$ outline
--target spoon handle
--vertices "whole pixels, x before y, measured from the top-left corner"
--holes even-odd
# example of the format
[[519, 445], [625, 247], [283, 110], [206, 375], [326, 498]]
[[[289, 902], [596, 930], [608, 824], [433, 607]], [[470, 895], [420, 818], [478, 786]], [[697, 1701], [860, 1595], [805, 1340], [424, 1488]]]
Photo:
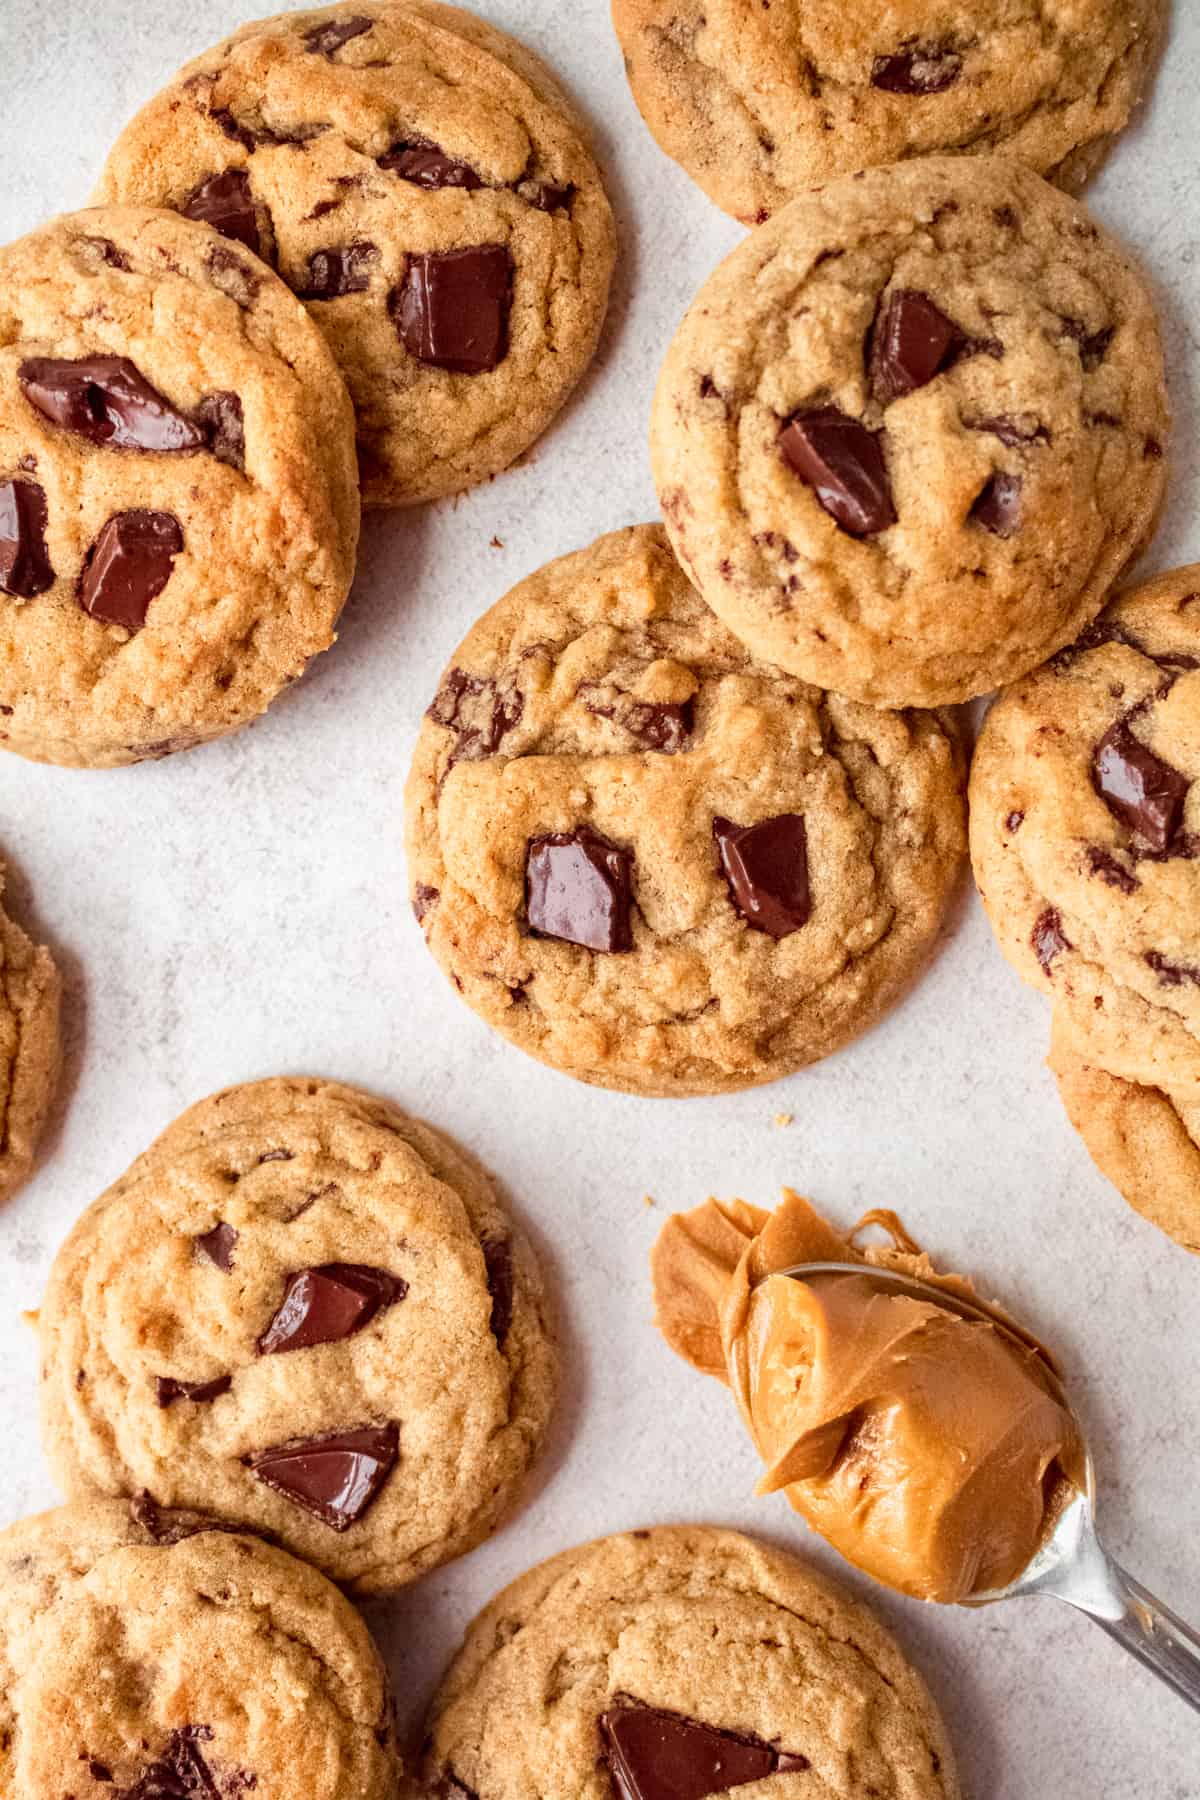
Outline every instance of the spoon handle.
[[1119, 1603], [1119, 1611], [1085, 1608], [1106, 1632], [1192, 1706], [1200, 1712], [1200, 1635], [1116, 1564], [1107, 1558], [1113, 1600]]

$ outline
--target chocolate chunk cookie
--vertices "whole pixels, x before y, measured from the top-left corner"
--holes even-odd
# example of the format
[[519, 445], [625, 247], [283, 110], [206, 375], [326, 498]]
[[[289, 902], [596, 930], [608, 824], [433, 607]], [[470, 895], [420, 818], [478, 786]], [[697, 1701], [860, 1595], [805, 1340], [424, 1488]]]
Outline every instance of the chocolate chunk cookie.
[[407, 790], [411, 900], [434, 955], [468, 1004], [525, 1051], [585, 1081], [647, 1095], [686, 1095], [734, 1090], [778, 1078], [843, 1046], [892, 1004], [929, 953], [960, 867], [964, 838], [959, 750], [951, 721], [932, 713], [885, 714], [816, 690], [753, 658], [703, 604], [675, 560], [660, 526], [619, 531], [524, 580], [471, 630], [446, 671], [422, 729]]
[[359, 517], [351, 404], [326, 343], [292, 295], [255, 257], [196, 223], [142, 209], [105, 207], [60, 218], [0, 252], [0, 745], [37, 761], [105, 768], [185, 749], [249, 723], [329, 644], [353, 576]]
[[543, 1435], [554, 1396], [556, 1363], [534, 1256], [502, 1210], [483, 1171], [434, 1130], [353, 1089], [319, 1081], [279, 1078], [228, 1090], [184, 1113], [79, 1222], [56, 1259], [40, 1318], [44, 1437], [51, 1466], [70, 1495], [147, 1493], [159, 1506], [191, 1508], [263, 1532], [359, 1594], [395, 1588], [480, 1542], [510, 1506]]
[[971, 842], [976, 878], [1002, 949], [1022, 977], [1052, 997], [1058, 1044], [1077, 1059], [1135, 1086], [1161, 1090], [1190, 1110], [1200, 1101], [1200, 570], [1200, 564], [1152, 580], [1120, 597], [1076, 643], [1001, 697], [981, 735], [971, 777]]
[[[0, 905], [0, 1202], [7, 1198], [21, 1185], [31, 1170], [47, 1114], [54, 1097], [60, 1069], [60, 975], [49, 950], [35, 945]], [[4, 888], [3, 867], [0, 863], [0, 896]]]
[[476, 1620], [433, 1705], [423, 1773], [433, 1792], [498, 1800], [537, 1800], [549, 1794], [613, 1795], [615, 1800], [698, 1800], [745, 1787], [763, 1795], [876, 1795], [881, 1800], [955, 1800], [961, 1791], [947, 1734], [929, 1693], [896, 1644], [867, 1610], [800, 1561], [730, 1531], [688, 1526], [622, 1534], [557, 1557], [513, 1582]]
[[1020, 675], [1079, 633], [1151, 526], [1163, 488], [1168, 414], [1158, 329], [1148, 289], [1125, 254], [1075, 203], [1017, 164], [990, 158], [939, 158], [868, 171], [793, 202], [739, 248], [703, 287], [668, 351], [653, 410], [652, 453], [660, 499], [676, 551], [708, 602], [757, 654], [824, 686], [876, 705], [930, 705], [962, 700]]
[[724, 209], [753, 225], [801, 192], [860, 168], [938, 153], [1002, 152], [1068, 188], [1083, 181], [1128, 120], [1145, 84], [1166, 16], [1163, 0], [1078, 0], [1070, 5], [1034, 0], [986, 0], [965, 9], [959, 0], [907, 0], [903, 6], [849, 8], [842, 0], [613, 0], [613, 15], [635, 99], [658, 142]]
[[191, 64], [131, 122], [111, 154], [100, 188], [101, 197], [176, 208], [260, 253], [308, 305], [343, 368], [357, 411], [363, 493], [368, 504], [406, 504], [460, 491], [509, 466], [547, 428], [591, 360], [605, 313], [616, 244], [611, 212], [583, 130], [557, 80], [525, 47], [465, 11], [428, 0], [347, 0], [347, 4], [287, 14], [248, 26]]
[[205, 1529], [202, 1521], [136, 1504], [97, 1500], [28, 1518], [0, 1533], [0, 1789], [16, 1800], [292, 1800], [301, 1769], [306, 1800], [397, 1800], [400, 1781], [386, 1673], [363, 1622], [333, 1586], [313, 1569], [252, 1537]]

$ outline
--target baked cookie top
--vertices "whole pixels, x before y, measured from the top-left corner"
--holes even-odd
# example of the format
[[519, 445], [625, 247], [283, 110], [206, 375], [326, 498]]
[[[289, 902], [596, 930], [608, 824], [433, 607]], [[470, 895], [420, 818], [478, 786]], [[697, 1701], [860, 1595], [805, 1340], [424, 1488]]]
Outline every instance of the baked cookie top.
[[[13, 1193], [29, 1175], [48, 1111], [54, 1099], [61, 1062], [59, 1029], [61, 986], [59, 973], [49, 949], [37, 946], [0, 905], [0, 1202]], [[0, 896], [4, 890], [4, 871], [0, 862]]]
[[615, 252], [613, 218], [584, 131], [556, 80], [530, 51], [467, 12], [429, 0], [350, 0], [345, 4], [257, 21], [191, 63], [131, 121], [110, 156], [99, 190], [101, 198], [175, 207], [259, 252], [308, 305], [340, 363], [356, 405], [364, 497], [369, 504], [409, 503], [459, 491], [510, 465], [547, 427], [593, 355], [604, 315]]
[[1123, 1079], [1177, 1093], [1190, 1105], [1200, 1101], [1200, 780], [1200, 564], [1166, 574], [1126, 593], [1073, 645], [1001, 697], [986, 722], [974, 759], [971, 780], [971, 847], [977, 883], [1001, 947], [1020, 974], [1054, 1000], [1055, 1026], [1081, 1059]]
[[291, 1800], [302, 1768], [306, 1800], [396, 1800], [399, 1780], [387, 1677], [365, 1626], [348, 1602], [315, 1570], [251, 1537], [207, 1530], [195, 1518], [100, 1500], [30, 1517], [0, 1532], [0, 1788], [20, 1800], [171, 1800], [188, 1796]]
[[158, 1505], [189, 1508], [260, 1531], [358, 1593], [393, 1589], [480, 1542], [511, 1503], [542, 1437], [554, 1396], [556, 1366], [536, 1264], [480, 1168], [433, 1130], [359, 1091], [316, 1080], [277, 1078], [220, 1093], [184, 1114], [81, 1219], [56, 1258], [40, 1317], [44, 1438], [49, 1462], [69, 1494], [149, 1494]]
[[528, 577], [478, 622], [455, 653], [423, 724], [407, 789], [410, 892], [433, 954], [471, 1007], [524, 1050], [581, 1079], [637, 1093], [676, 1095], [730, 1091], [772, 1079], [832, 1052], [870, 1024], [896, 997], [930, 950], [960, 866], [964, 839], [959, 747], [951, 721], [930, 713], [882, 713], [818, 691], [755, 659], [700, 601], [656, 525], [616, 532]]
[[759, 223], [798, 193], [860, 168], [939, 153], [1003, 153], [1068, 188], [1084, 180], [1126, 122], [1143, 89], [1163, 29], [1164, 0], [980, 0], [968, 9], [958, 0], [907, 0], [902, 6], [848, 6], [841, 0], [613, 0], [613, 15], [635, 100], [660, 144], [720, 206], [749, 224]]
[[247, 724], [334, 639], [334, 626], [353, 577], [359, 516], [351, 407], [329, 348], [293, 296], [258, 260], [201, 225], [143, 209], [104, 207], [63, 217], [0, 250], [0, 601], [5, 628], [0, 665], [0, 744], [37, 760], [100, 768], [164, 754]]
[[1071, 200], [1015, 163], [984, 157], [934, 159], [867, 171], [792, 202], [734, 252], [703, 287], [670, 347], [655, 394], [651, 437], [656, 486], [675, 548], [709, 604], [759, 655], [824, 686], [879, 705], [931, 705], [963, 700], [1016, 677], [1078, 634], [1151, 526], [1164, 483], [1168, 414], [1158, 327], [1147, 286], [1124, 252]]
[[423, 1774], [438, 1793], [518, 1800], [565, 1792], [584, 1800], [696, 1800], [734, 1788], [774, 1795], [878, 1796], [880, 1800], [947, 1800], [960, 1794], [951, 1746], [931, 1697], [900, 1649], [869, 1612], [800, 1561], [727, 1530], [683, 1526], [622, 1534], [557, 1557], [513, 1582], [476, 1620], [433, 1705]]

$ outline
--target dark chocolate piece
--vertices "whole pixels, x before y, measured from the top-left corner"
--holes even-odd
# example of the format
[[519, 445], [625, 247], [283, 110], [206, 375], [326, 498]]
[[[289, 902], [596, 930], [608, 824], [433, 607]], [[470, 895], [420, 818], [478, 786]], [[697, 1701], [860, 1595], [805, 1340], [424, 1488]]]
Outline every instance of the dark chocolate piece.
[[183, 531], [176, 516], [167, 512], [131, 511], [110, 517], [87, 555], [79, 585], [79, 603], [93, 618], [137, 632], [144, 624], [150, 604], [163, 592], [172, 575], [174, 560], [184, 549]]
[[403, 281], [389, 297], [389, 309], [403, 345], [417, 360], [453, 372], [475, 375], [494, 370], [506, 357], [514, 264], [506, 246], [492, 244], [412, 256]]
[[234, 1252], [239, 1234], [233, 1227], [221, 1221], [208, 1232], [194, 1239], [197, 1249], [213, 1264], [223, 1272], [229, 1272], [233, 1268]]
[[242, 402], [237, 394], [225, 390], [204, 395], [197, 407], [194, 416], [205, 432], [208, 448], [217, 460], [241, 472], [245, 467], [245, 434]]
[[249, 172], [243, 169], [228, 169], [205, 179], [194, 188], [180, 209], [184, 216], [209, 225], [224, 237], [241, 243], [257, 255], [262, 249], [257, 209], [252, 196]]
[[804, 1772], [810, 1768], [809, 1758], [784, 1751], [752, 1735], [718, 1729], [685, 1716], [631, 1702], [617, 1702], [598, 1719], [603, 1759], [609, 1770], [617, 1800], [703, 1800], [781, 1773]]
[[987, 482], [971, 508], [969, 517], [997, 537], [1007, 539], [1014, 535], [1019, 527], [1023, 481], [1020, 477], [999, 470]]
[[319, 300], [327, 301], [369, 289], [372, 269], [379, 263], [379, 251], [376, 245], [367, 241], [358, 241], [343, 247], [318, 250], [310, 256], [307, 284], [298, 296], [306, 301]]
[[1051, 443], [1051, 434], [1046, 426], [1027, 415], [1004, 415], [964, 421], [967, 429], [995, 436], [1008, 447]]
[[913, 45], [893, 54], [876, 57], [872, 71], [872, 85], [878, 89], [903, 96], [927, 96], [943, 92], [959, 79], [962, 69], [962, 56], [946, 46], [927, 46]]
[[183, 1383], [168, 1377], [158, 1377], [155, 1384], [157, 1404], [162, 1408], [167, 1408], [180, 1399], [199, 1404], [208, 1403], [228, 1392], [232, 1386], [232, 1376], [226, 1375], [204, 1383]]
[[1167, 849], [1182, 820], [1185, 801], [1191, 785], [1190, 779], [1160, 759], [1134, 735], [1125, 721], [1115, 723], [1096, 747], [1092, 764], [1093, 782], [1110, 812], [1140, 838], [1153, 852]]
[[907, 289], [892, 292], [878, 313], [871, 334], [869, 363], [872, 392], [882, 407], [928, 384], [949, 361], [951, 353], [962, 337], [957, 327], [923, 291]]
[[783, 456], [799, 477], [812, 487], [821, 506], [845, 532], [857, 539], [876, 535], [897, 522], [880, 436], [833, 406], [795, 414], [781, 432], [780, 446]]
[[158, 392], [127, 357], [96, 356], [77, 359], [30, 358], [18, 367], [18, 381], [28, 402], [54, 425], [106, 448], [171, 453], [192, 451], [206, 447], [202, 429]]
[[335, 1531], [344, 1532], [360, 1520], [377, 1498], [397, 1460], [399, 1451], [399, 1432], [396, 1423], [369, 1425], [305, 1440], [297, 1440], [261, 1450], [243, 1459], [251, 1474]]
[[449, 156], [436, 143], [417, 137], [411, 137], [397, 143], [378, 160], [380, 168], [422, 188], [431, 189], [455, 188], [470, 191], [479, 190], [484, 184], [482, 178], [469, 164]]
[[598, 952], [625, 953], [633, 949], [631, 921], [634, 855], [584, 825], [572, 832], [548, 835], [532, 840], [528, 847], [526, 869], [527, 918], [534, 934], [569, 942]]
[[426, 884], [418, 883], [414, 888], [412, 904], [413, 912], [418, 924], [423, 924], [426, 917], [436, 904], [440, 896], [440, 890]]
[[456, 743], [450, 758], [450, 767], [461, 761], [483, 760], [497, 752], [505, 736], [517, 725], [523, 715], [524, 701], [520, 689], [510, 683], [501, 689], [496, 680], [472, 675], [455, 666], [448, 672], [428, 710], [428, 717], [456, 733]]
[[1089, 872], [1125, 895], [1133, 894], [1140, 886], [1140, 882], [1112, 853], [1100, 846], [1088, 846], [1087, 861]]
[[498, 1346], [502, 1348], [510, 1330], [513, 1316], [515, 1283], [512, 1244], [509, 1238], [484, 1239], [482, 1246], [489, 1292], [492, 1298], [490, 1327]]
[[713, 820], [713, 834], [733, 905], [741, 917], [752, 927], [780, 940], [805, 926], [812, 912], [805, 817], [789, 812], [744, 828], [720, 816]]
[[37, 482], [19, 479], [0, 483], [0, 590], [14, 597], [28, 599], [48, 591], [55, 579], [46, 542], [48, 511], [44, 489]]
[[295, 1351], [346, 1339], [365, 1328], [378, 1313], [406, 1297], [409, 1285], [403, 1279], [379, 1269], [361, 1265], [336, 1263], [304, 1270], [289, 1276], [281, 1305], [256, 1345], [260, 1356]]
[[331, 59], [346, 43], [373, 30], [374, 22], [370, 17], [354, 16], [347, 19], [331, 20], [311, 30], [303, 36], [309, 54], [319, 54]]
[[1057, 909], [1048, 907], [1038, 917], [1034, 926], [1031, 941], [1041, 967], [1047, 975], [1051, 975], [1051, 965], [1059, 955], [1073, 947], [1063, 932], [1061, 916]]
[[1180, 987], [1186, 983], [1200, 987], [1200, 967], [1173, 962], [1158, 952], [1153, 951], [1145, 953], [1144, 960], [1146, 964], [1157, 977], [1161, 985], [1169, 987]]

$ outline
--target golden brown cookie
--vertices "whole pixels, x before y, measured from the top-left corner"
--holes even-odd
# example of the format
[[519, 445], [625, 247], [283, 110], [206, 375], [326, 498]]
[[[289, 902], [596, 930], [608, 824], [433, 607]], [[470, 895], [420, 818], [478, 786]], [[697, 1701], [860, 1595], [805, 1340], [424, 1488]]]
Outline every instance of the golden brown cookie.
[[433, 1704], [424, 1764], [425, 1778], [435, 1792], [512, 1800], [567, 1794], [589, 1800], [696, 1800], [735, 1789], [781, 1796], [877, 1796], [879, 1800], [956, 1800], [961, 1792], [946, 1731], [929, 1693], [895, 1641], [866, 1609], [801, 1561], [726, 1529], [680, 1527], [628, 1532], [558, 1556], [516, 1580], [475, 1621]]
[[785, 1075], [843, 1046], [891, 1006], [930, 953], [958, 875], [963, 849], [961, 759], [954, 721], [934, 713], [882, 713], [816, 690], [753, 658], [702, 603], [673, 556], [660, 526], [618, 531], [528, 577], [478, 622], [454, 655], [424, 722], [407, 788], [410, 895], [434, 956], [468, 1004], [525, 1051], [582, 1080], [645, 1095], [686, 1095], [736, 1090]]
[[543, 1435], [555, 1395], [556, 1362], [537, 1265], [480, 1167], [432, 1129], [355, 1089], [316, 1080], [276, 1078], [225, 1091], [184, 1113], [80, 1220], [56, 1259], [40, 1317], [44, 1438], [50, 1466], [71, 1496], [147, 1493], [160, 1506], [190, 1508], [262, 1532], [358, 1593], [392, 1589], [476, 1545], [510, 1507]]
[[1079, 634], [1150, 529], [1163, 488], [1169, 422], [1158, 328], [1148, 287], [1124, 251], [1075, 203], [1026, 169], [995, 157], [938, 158], [870, 170], [793, 201], [736, 250], [701, 289], [667, 353], [653, 407], [651, 447], [658, 494], [676, 551], [706, 600], [757, 655], [836, 692], [878, 705], [932, 705], [964, 700], [1020, 675]]
[[[24, 1182], [32, 1167], [45, 1120], [55, 1094], [61, 1063], [59, 1024], [62, 980], [49, 949], [36, 946], [0, 905], [0, 1202], [8, 1197]], [[0, 896], [4, 888], [3, 867], [0, 863]]]
[[469, 12], [430, 0], [349, 0], [253, 23], [191, 63], [128, 126], [109, 158], [99, 192], [103, 199], [169, 206], [201, 219], [262, 255], [306, 302], [337, 357], [356, 405], [364, 497], [369, 504], [405, 504], [456, 492], [506, 468], [547, 428], [592, 358], [604, 316], [616, 247], [612, 215], [582, 126], [556, 79], [527, 49]]
[[959, 0], [906, 0], [904, 5], [852, 7], [839, 0], [613, 0], [613, 15], [635, 99], [658, 142], [723, 208], [750, 224], [760, 222], [798, 193], [858, 169], [924, 155], [997, 152], [1017, 159], [1067, 188], [1082, 182], [1126, 123], [1145, 85], [1165, 18], [1164, 0], [1082, 0], [1047, 6], [1040, 0], [980, 0], [967, 10]]

